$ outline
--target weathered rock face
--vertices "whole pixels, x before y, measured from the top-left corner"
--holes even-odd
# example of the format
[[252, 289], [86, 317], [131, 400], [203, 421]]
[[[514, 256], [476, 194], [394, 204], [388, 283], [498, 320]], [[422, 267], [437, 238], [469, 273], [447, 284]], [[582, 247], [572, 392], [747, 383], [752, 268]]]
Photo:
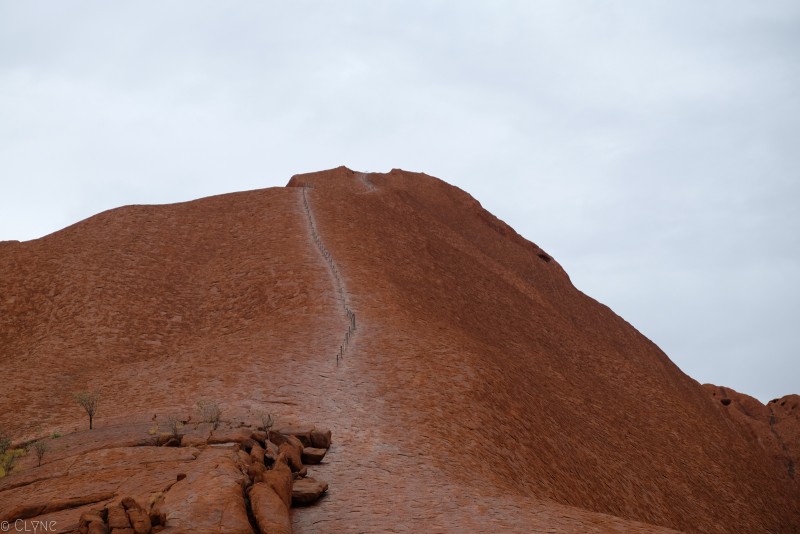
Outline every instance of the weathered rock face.
[[[0, 521], [33, 518], [56, 521], [61, 526], [77, 522], [81, 512], [103, 506], [124, 496], [131, 496], [139, 503], [146, 503], [151, 496], [165, 490], [198, 458], [199, 450], [192, 448], [185, 449], [147, 446], [137, 446], [147, 438], [147, 426], [133, 425], [125, 428], [107, 428], [66, 436], [52, 441], [52, 448], [41, 467], [37, 467], [33, 458], [27, 457], [18, 465], [17, 472], [0, 480]], [[144, 469], [146, 465], [158, 465], [158, 470]]]
[[[0, 259], [0, 355], [0, 372], [12, 393], [1, 398], [2, 425], [21, 437], [36, 424], [48, 432], [86, 426], [85, 416], [69, 397], [72, 391], [97, 387], [103, 399], [94, 423], [98, 429], [120, 420], [137, 421], [192, 407], [201, 397], [221, 400], [227, 416], [253, 420], [257, 411], [272, 411], [283, 419], [333, 428], [336, 438], [318, 472], [331, 485], [330, 496], [293, 517], [296, 532], [313, 532], [320, 521], [335, 532], [386, 531], [400, 524], [410, 529], [527, 532], [532, 529], [658, 531], [661, 526], [700, 532], [790, 532], [799, 528], [798, 483], [766, 448], [754, 445], [746, 419], [735, 419], [659, 350], [614, 313], [576, 290], [555, 259], [496, 219], [465, 193], [431, 177], [399, 171], [363, 176], [342, 168], [293, 178], [288, 187], [221, 196], [170, 206], [134, 206], [106, 212], [40, 240], [4, 246]], [[786, 406], [774, 406], [776, 433], [793, 440]], [[232, 494], [237, 478], [227, 461], [220, 460], [221, 487]], [[305, 446], [317, 447], [325, 440], [301, 428]], [[117, 491], [119, 486], [98, 481], [96, 491]], [[204, 438], [186, 434], [182, 443], [196, 446]]]
[[790, 395], [770, 401], [767, 405], [761, 404], [757, 399], [728, 388], [706, 384], [703, 387], [710, 393], [715, 402], [719, 402], [718, 408], [725, 417], [733, 421], [742, 429], [755, 448], [764, 450], [767, 455], [773, 459], [779, 470], [785, 471], [785, 477], [795, 481], [798, 477], [797, 469], [800, 464], [800, 395]]

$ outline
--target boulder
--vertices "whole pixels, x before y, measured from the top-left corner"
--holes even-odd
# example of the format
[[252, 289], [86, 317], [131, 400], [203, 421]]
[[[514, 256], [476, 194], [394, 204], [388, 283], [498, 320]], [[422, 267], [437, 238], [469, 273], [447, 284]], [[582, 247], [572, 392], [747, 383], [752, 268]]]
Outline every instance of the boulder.
[[126, 513], [125, 509], [121, 503], [114, 505], [108, 507], [108, 527], [112, 529], [131, 528], [131, 524]]
[[[251, 459], [250, 454], [240, 449], [240, 450], [236, 451], [236, 457], [237, 464], [245, 469], [251, 463]], [[218, 447], [217, 445], [213, 447]]]
[[273, 469], [262, 472], [260, 481], [268, 485], [281, 499], [288, 509], [292, 504], [293, 478], [290, 469], [284, 461], [277, 461]]
[[176, 483], [165, 493], [164, 500], [158, 508], [166, 515], [166, 532], [190, 532], [194, 534], [242, 533], [247, 534], [252, 532], [245, 504], [243, 491], [246, 481], [246, 476], [239, 468], [237, 454], [229, 449], [210, 447], [201, 451], [196, 460], [185, 466], [186, 478]]
[[286, 461], [292, 471], [298, 471], [303, 468], [302, 459], [302, 448], [298, 449], [287, 442], [279, 446], [279, 455], [283, 455], [286, 459]]
[[264, 472], [268, 470], [264, 463], [251, 462], [247, 467], [247, 474], [250, 480], [255, 482], [261, 480]]
[[296, 480], [300, 478], [304, 478], [308, 475], [308, 470], [306, 466], [303, 466], [300, 470], [294, 473], [293, 474], [293, 479]]
[[292, 489], [292, 504], [296, 506], [308, 505], [317, 501], [328, 488], [328, 484], [323, 481], [319, 481], [313, 478], [310, 477], [294, 481]]
[[327, 453], [327, 449], [324, 448], [306, 447], [303, 450], [301, 457], [303, 464], [310, 465], [315, 465], [319, 464]]
[[287, 436], [294, 436], [299, 439], [304, 446], [312, 446], [312, 442], [311, 437], [314, 428], [310, 426], [304, 426], [302, 427], [289, 427], [281, 429], [280, 433]]
[[287, 436], [287, 443], [294, 447], [301, 453], [302, 453], [302, 449], [306, 446], [304, 445], [302, 440], [301, 440], [296, 436], [291, 435]]
[[263, 483], [258, 483], [251, 487], [248, 493], [254, 518], [261, 534], [291, 534], [292, 530], [289, 510], [286, 504], [276, 492], [267, 484]]
[[128, 510], [128, 516], [134, 532], [136, 534], [149, 534], [152, 528], [152, 524], [148, 513], [141, 508], [139, 509]]
[[272, 459], [273, 461], [276, 460], [279, 454], [279, 447], [270, 441], [267, 441], [265, 445], [266, 445], [266, 452], [265, 456]]
[[152, 524], [149, 515], [137, 501], [129, 496], [122, 499], [120, 504], [126, 511], [130, 525], [134, 534], [149, 534], [152, 528]]
[[120, 504], [124, 507], [126, 511], [130, 512], [132, 510], [142, 510], [142, 507], [138, 503], [133, 497], [127, 496], [120, 501]]
[[250, 460], [254, 463], [264, 464], [265, 456], [265, 451], [260, 445], [256, 444], [251, 448], [250, 453]]
[[237, 443], [242, 444], [249, 441], [252, 433], [250, 429], [245, 427], [232, 429], [226, 428], [220, 428], [213, 431], [209, 437], [207, 442], [209, 445], [214, 444]]
[[258, 442], [263, 446], [267, 440], [267, 433], [264, 431], [253, 431], [250, 437]]
[[273, 431], [269, 431], [269, 439], [268, 441], [278, 446], [288, 441], [288, 435], [285, 435], [279, 432]]
[[321, 448], [326, 449], [330, 448], [332, 442], [331, 435], [331, 431], [328, 429], [314, 429], [311, 433], [311, 446], [315, 448]]
[[94, 510], [93, 511], [85, 512], [81, 515], [79, 521], [79, 525], [81, 528], [88, 527], [89, 523], [96, 521], [102, 523], [106, 522], [103, 516], [103, 512]]

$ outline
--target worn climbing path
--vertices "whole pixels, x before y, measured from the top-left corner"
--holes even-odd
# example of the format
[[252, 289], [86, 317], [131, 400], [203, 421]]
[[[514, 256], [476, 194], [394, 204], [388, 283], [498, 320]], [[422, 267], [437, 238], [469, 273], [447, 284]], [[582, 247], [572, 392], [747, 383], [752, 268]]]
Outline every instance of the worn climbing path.
[[338, 267], [331, 254], [325, 246], [317, 228], [311, 206], [308, 200], [307, 187], [301, 187], [303, 206], [307, 219], [311, 237], [322, 257], [326, 262], [334, 281], [337, 293], [342, 305], [347, 323], [346, 330], [344, 330], [342, 341], [336, 352], [336, 357], [337, 363], [343, 358], [345, 354], [356, 329], [356, 317], [348, 302], [347, 296], [341, 276]]

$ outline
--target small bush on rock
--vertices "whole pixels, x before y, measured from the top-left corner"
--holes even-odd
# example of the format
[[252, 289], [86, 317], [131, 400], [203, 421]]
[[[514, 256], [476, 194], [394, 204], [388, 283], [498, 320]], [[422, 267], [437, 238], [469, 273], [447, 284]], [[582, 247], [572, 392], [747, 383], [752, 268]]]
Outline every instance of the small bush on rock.
[[197, 406], [204, 422], [212, 423], [213, 429], [217, 430], [221, 419], [222, 409], [217, 401], [213, 400], [204, 399], [197, 402]]
[[261, 422], [261, 427], [265, 432], [269, 433], [271, 429], [274, 424], [274, 416], [270, 413], [263, 412], [259, 412], [258, 415]]
[[37, 466], [41, 466], [42, 460], [44, 456], [48, 449], [48, 442], [44, 439], [40, 439], [33, 442], [32, 447], [34, 451], [37, 458]]
[[181, 419], [176, 415], [170, 415], [167, 419], [167, 428], [171, 435], [177, 438], [180, 430], [183, 426]]
[[14, 464], [18, 458], [25, 455], [27, 451], [23, 448], [10, 448], [10, 444], [6, 446], [6, 450], [0, 456], [0, 478], [2, 478], [11, 472]]
[[93, 429], [93, 418], [96, 412], [99, 401], [99, 393], [86, 391], [83, 391], [73, 394], [73, 397], [78, 404], [84, 409], [89, 417], [89, 429]]

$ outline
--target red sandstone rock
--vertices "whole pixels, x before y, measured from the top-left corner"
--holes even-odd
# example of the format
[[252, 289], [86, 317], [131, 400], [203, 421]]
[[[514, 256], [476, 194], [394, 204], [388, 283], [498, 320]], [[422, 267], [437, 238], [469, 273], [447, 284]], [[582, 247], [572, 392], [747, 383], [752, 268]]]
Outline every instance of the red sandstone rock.
[[303, 427], [287, 427], [280, 430], [279, 433], [288, 436], [294, 436], [300, 441], [303, 446], [312, 446], [312, 434], [315, 427], [305, 426]]
[[292, 532], [290, 516], [288, 507], [278, 494], [268, 485], [264, 483], [256, 483], [248, 492], [254, 517], [261, 534], [291, 534]]
[[160, 509], [166, 516], [166, 527], [164, 532], [191, 532], [197, 534], [226, 533], [235, 534], [252, 533], [243, 498], [243, 492], [245, 477], [237, 466], [236, 455], [229, 450], [208, 448], [202, 451], [195, 462], [188, 466], [185, 479], [175, 483], [166, 494]]
[[149, 514], [142, 509], [134, 509], [132, 510], [128, 510], [128, 516], [135, 534], [148, 534], [151, 530], [152, 526]]
[[327, 449], [321, 448], [308, 447], [304, 447], [302, 454], [302, 463], [308, 465], [315, 465], [319, 464], [327, 453]]
[[260, 480], [269, 486], [281, 499], [284, 503], [287, 509], [291, 506], [291, 500], [293, 484], [293, 479], [291, 470], [283, 460], [279, 460], [275, 464], [273, 468], [262, 473]]
[[286, 457], [288, 465], [291, 467], [292, 471], [298, 471], [303, 468], [302, 457], [302, 451], [303, 447], [299, 443], [293, 444], [289, 441], [279, 446], [279, 453], [284, 454]]
[[330, 447], [332, 439], [331, 438], [331, 431], [328, 429], [314, 429], [311, 433], [310, 437], [311, 439], [311, 446], [315, 448], [320, 448], [327, 449]]
[[264, 446], [266, 441], [267, 441], [267, 433], [264, 431], [253, 431], [251, 434], [251, 438], [257, 441], [260, 445]]
[[213, 431], [207, 441], [208, 444], [216, 444], [237, 443], [242, 444], [251, 440], [252, 429], [246, 428], [233, 428], [221, 427], [218, 429]]
[[273, 461], [278, 458], [279, 452], [279, 447], [270, 441], [266, 441], [266, 449], [265, 456], [270, 457]]
[[30, 489], [27, 485], [17, 488], [13, 488], [2, 495], [3, 499], [0, 503], [7, 507], [0, 511], [0, 520], [12, 522], [19, 520], [29, 519], [66, 509], [77, 508], [86, 504], [92, 504], [112, 499], [115, 494], [107, 492], [83, 493], [74, 496], [64, 497], [30, 494]]
[[253, 463], [264, 464], [265, 454], [265, 450], [261, 446], [256, 444], [251, 448], [250, 453], [250, 458]]
[[132, 527], [124, 508], [121, 503], [117, 505], [108, 508], [108, 526], [112, 529]]
[[101, 522], [105, 522], [105, 519], [101, 512], [96, 510], [83, 513], [80, 517], [79, 524], [82, 527], [88, 526], [89, 523], [93, 521]]
[[721, 415], [736, 422], [743, 430], [743, 434], [750, 440], [753, 446], [763, 448], [773, 460], [777, 468], [782, 472], [781, 477], [790, 480], [794, 480], [800, 463], [800, 410], [798, 409], [800, 396], [792, 395], [770, 401], [767, 405], [761, 404], [757, 399], [724, 387], [705, 384], [704, 387], [721, 406]]
[[304, 446], [302, 442], [298, 437], [292, 435], [288, 435], [286, 443], [296, 449], [301, 454]]
[[317, 501], [328, 488], [328, 483], [309, 477], [294, 481], [292, 492], [292, 504], [300, 506], [311, 504]]
[[308, 473], [308, 469], [307, 466], [303, 466], [302, 468], [297, 471], [293, 473], [293, 479], [296, 480], [306, 477]]
[[248, 466], [246, 471], [248, 478], [252, 481], [258, 481], [262, 479], [263, 473], [268, 470], [265, 464], [255, 462], [251, 462]]
[[[470, 195], [429, 176], [399, 171], [365, 177], [341, 168], [292, 178], [289, 187], [214, 197], [170, 206], [133, 206], [109, 211], [36, 241], [0, 245], [0, 353], [18, 355], [0, 360], [4, 386], [0, 409], [15, 416], [3, 424], [19, 439], [36, 438], [25, 429], [40, 426], [47, 433], [86, 427], [85, 414], [70, 400], [70, 393], [96, 383], [104, 400], [85, 442], [68, 445], [78, 470], [67, 469], [68, 454], [37, 468], [32, 457], [19, 460], [18, 472], [0, 482], [0, 511], [25, 503], [42, 504], [64, 495], [83, 497], [95, 490], [118, 496], [131, 494], [143, 502], [176, 481], [174, 460], [161, 463], [163, 479], [139, 469], [145, 462], [133, 452], [113, 457], [90, 452], [95, 437], [120, 422], [147, 423], [125, 448], [147, 439], [152, 414], [190, 410], [201, 397], [223, 401], [226, 418], [244, 420], [267, 404], [281, 421], [305, 421], [337, 429], [336, 459], [314, 468], [336, 489], [336, 499], [325, 499], [295, 515], [296, 532], [314, 532], [321, 523], [331, 532], [387, 531], [401, 524], [410, 531], [659, 531], [658, 525], [699, 532], [790, 532], [798, 529], [798, 490], [777, 439], [757, 445], [765, 423], [741, 412], [735, 399], [726, 408], [673, 365], [656, 346], [607, 308], [576, 290], [556, 260], [487, 212]], [[794, 420], [786, 405], [773, 407], [775, 428], [792, 456]], [[357, 328], [342, 360], [335, 358], [348, 325], [341, 296], [357, 314]], [[316, 228], [337, 270], [323, 257], [312, 236], [301, 184], [314, 186], [305, 191]], [[39, 515], [76, 523], [81, 513], [106, 501]], [[92, 472], [81, 458], [111, 462], [112, 468]]]
[[92, 521], [88, 526], [87, 534], [109, 534], [109, 529], [104, 523], [100, 522]]
[[288, 441], [288, 435], [285, 435], [279, 432], [273, 431], [269, 431], [269, 441], [277, 446], [279, 446]]

